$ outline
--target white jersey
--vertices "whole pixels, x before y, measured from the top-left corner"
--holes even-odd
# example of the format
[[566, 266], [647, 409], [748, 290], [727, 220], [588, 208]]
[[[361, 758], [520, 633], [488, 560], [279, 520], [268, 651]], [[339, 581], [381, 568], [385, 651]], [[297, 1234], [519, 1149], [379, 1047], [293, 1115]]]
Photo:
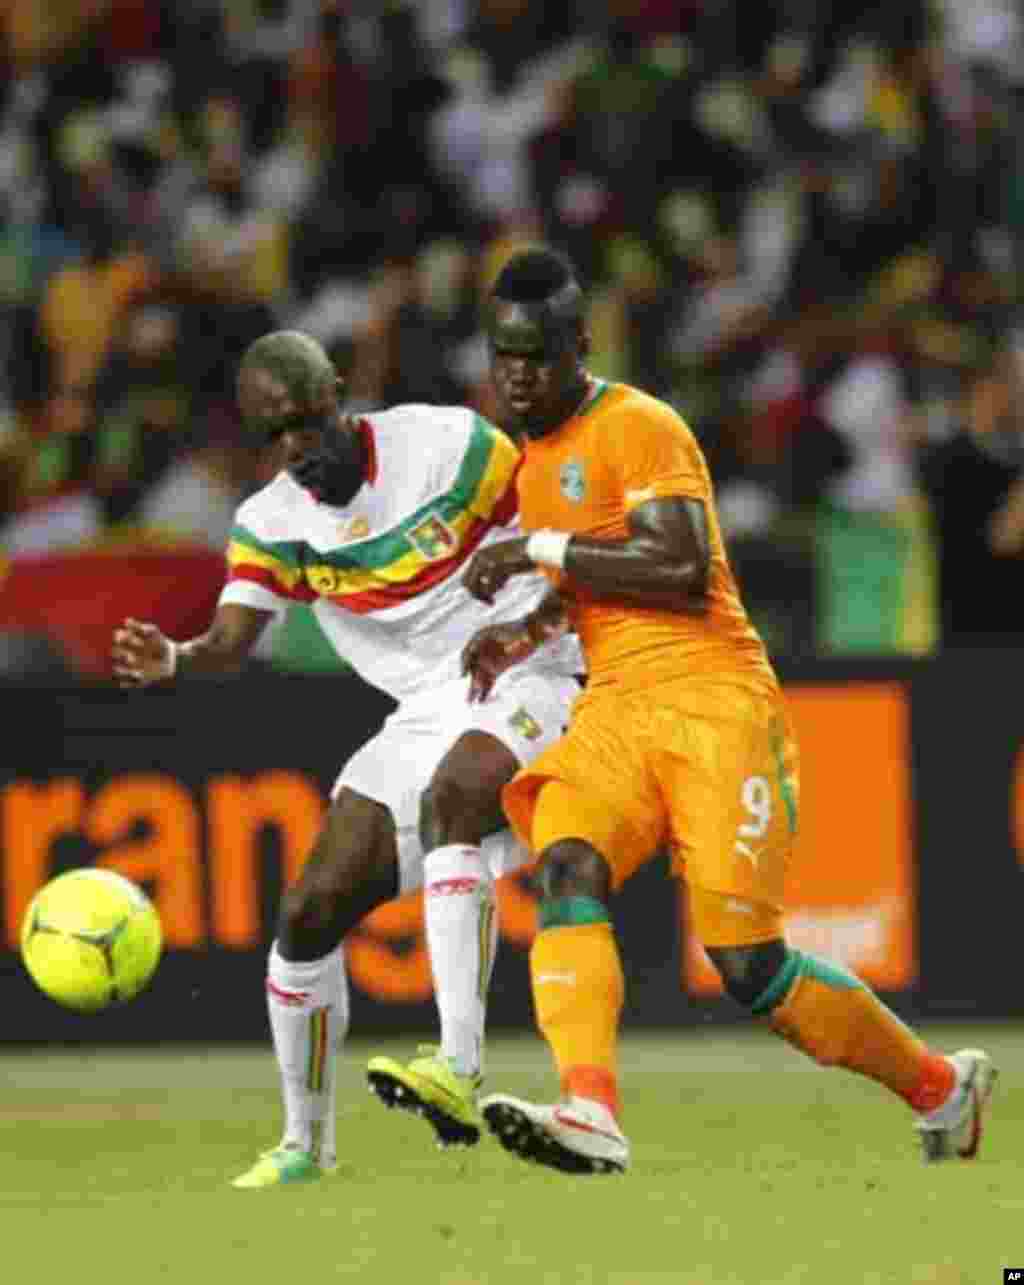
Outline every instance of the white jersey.
[[[341, 509], [319, 503], [285, 471], [239, 507], [228, 550], [229, 576], [219, 601], [278, 612], [294, 601], [309, 603], [335, 651], [369, 683], [401, 701], [459, 675], [461, 648], [482, 625], [518, 618], [536, 606], [549, 588], [541, 574], [513, 578], [490, 608], [474, 599], [461, 583], [468, 560], [477, 548], [519, 535], [515, 484], [520, 452], [502, 432], [467, 408], [406, 405], [360, 417], [356, 424], [366, 440], [370, 462], [369, 478], [350, 503]], [[574, 637], [542, 649], [535, 661], [562, 674], [581, 672], [583, 665]]]

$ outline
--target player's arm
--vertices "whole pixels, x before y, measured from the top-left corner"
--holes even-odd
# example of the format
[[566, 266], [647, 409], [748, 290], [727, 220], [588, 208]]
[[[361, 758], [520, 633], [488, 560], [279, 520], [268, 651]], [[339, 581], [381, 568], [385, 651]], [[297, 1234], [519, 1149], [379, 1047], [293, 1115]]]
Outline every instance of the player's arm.
[[700, 612], [705, 609], [711, 558], [707, 515], [702, 501], [677, 495], [652, 498], [630, 509], [627, 519], [628, 535], [625, 539], [605, 540], [550, 531], [535, 532], [531, 536], [488, 546], [475, 555], [465, 578], [468, 590], [488, 604], [509, 579], [544, 566], [556, 568], [594, 597], [675, 611]]
[[602, 540], [573, 536], [566, 543], [563, 566], [564, 574], [594, 597], [611, 599], [636, 605], [700, 613], [706, 608], [711, 559], [707, 514], [702, 501], [688, 497], [672, 496], [649, 500], [630, 510], [627, 519], [629, 534], [625, 540]]
[[1024, 474], [1020, 474], [1012, 483], [1001, 505], [992, 515], [987, 524], [987, 535], [990, 550], [997, 556], [1012, 556], [1024, 553]]
[[569, 620], [565, 604], [557, 589], [552, 589], [535, 609], [519, 620], [484, 627], [473, 636], [463, 649], [461, 660], [463, 673], [471, 677], [469, 700], [473, 702], [485, 700], [499, 675], [524, 660], [542, 646], [563, 636], [569, 630]]
[[166, 637], [156, 625], [128, 618], [120, 629], [115, 631], [112, 652], [113, 671], [121, 686], [146, 686], [169, 679], [182, 672], [209, 675], [237, 672], [275, 612], [235, 602], [221, 602], [206, 633], [179, 644]]

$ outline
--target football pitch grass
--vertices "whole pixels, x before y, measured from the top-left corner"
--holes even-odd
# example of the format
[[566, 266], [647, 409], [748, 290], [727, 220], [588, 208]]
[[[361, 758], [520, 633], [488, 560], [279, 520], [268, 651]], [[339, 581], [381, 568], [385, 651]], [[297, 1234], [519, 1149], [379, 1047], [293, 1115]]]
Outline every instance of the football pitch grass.
[[[439, 1153], [422, 1121], [384, 1109], [366, 1090], [362, 1066], [373, 1051], [412, 1056], [416, 1041], [351, 1043], [344, 1054], [339, 1089], [340, 1171], [317, 1184], [237, 1192], [227, 1184], [280, 1135], [275, 1066], [267, 1048], [37, 1051], [0, 1053], [1, 1216], [4, 1279], [73, 1285], [172, 1282], [188, 1285], [275, 1285], [352, 1279], [370, 1285], [878, 1285], [999, 1285], [1003, 1266], [1024, 1266], [1024, 1026], [927, 1027], [927, 1038], [942, 1049], [979, 1045], [990, 1049], [1000, 1069], [983, 1156], [976, 1162], [923, 1167], [908, 1110], [878, 1087], [844, 1072], [820, 1070], [761, 1032], [736, 1027], [625, 1038], [622, 1059], [627, 1129], [633, 1145], [633, 1167], [627, 1177], [570, 1177], [536, 1168], [507, 1155], [489, 1135], [471, 1152]], [[488, 1088], [548, 1100], [554, 1083], [540, 1043], [497, 1038], [490, 1048]]]

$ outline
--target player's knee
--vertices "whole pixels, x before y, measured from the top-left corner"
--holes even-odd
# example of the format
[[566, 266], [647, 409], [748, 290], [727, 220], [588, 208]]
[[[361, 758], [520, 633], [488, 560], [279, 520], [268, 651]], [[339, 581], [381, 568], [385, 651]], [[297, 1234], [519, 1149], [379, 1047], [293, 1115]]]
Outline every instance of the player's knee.
[[421, 797], [419, 826], [422, 845], [426, 851], [450, 842], [477, 843], [487, 834], [503, 826], [504, 820], [500, 810], [500, 789], [504, 781], [493, 781], [483, 774], [477, 776], [443, 774], [434, 778]]
[[446, 776], [434, 778], [421, 797], [419, 821], [421, 837], [424, 848], [430, 848], [449, 839], [451, 829], [462, 812], [471, 805], [470, 792], [459, 780]]
[[717, 970], [728, 994], [744, 1007], [750, 1008], [764, 995], [786, 965], [788, 958], [787, 946], [781, 938], [753, 945], [732, 947], [707, 947], [706, 952]]
[[278, 926], [278, 941], [283, 957], [290, 960], [317, 959], [329, 953], [369, 912], [398, 893], [398, 867], [390, 812], [372, 801], [349, 795], [343, 800], [337, 800], [299, 878], [282, 896]]
[[305, 955], [313, 944], [319, 942], [327, 928], [336, 920], [343, 893], [336, 879], [332, 878], [329, 871], [320, 870], [303, 876], [285, 892], [281, 902], [278, 932], [280, 939], [287, 944], [290, 953], [285, 957], [294, 958]]
[[553, 842], [541, 854], [540, 882], [544, 898], [550, 900], [572, 897], [585, 897], [606, 903], [610, 895], [612, 882], [610, 869], [604, 857], [588, 843], [574, 838]]

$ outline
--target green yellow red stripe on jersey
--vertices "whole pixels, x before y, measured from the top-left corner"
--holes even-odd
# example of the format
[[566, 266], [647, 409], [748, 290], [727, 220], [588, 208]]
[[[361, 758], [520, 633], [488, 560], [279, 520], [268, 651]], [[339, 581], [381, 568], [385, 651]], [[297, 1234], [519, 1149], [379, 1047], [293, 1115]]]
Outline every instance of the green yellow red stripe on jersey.
[[322, 597], [352, 612], [364, 613], [398, 605], [443, 582], [464, 564], [492, 527], [510, 522], [516, 511], [515, 478], [520, 457], [512, 443], [478, 416], [458, 473], [450, 487], [383, 534], [325, 552], [304, 541], [264, 542], [241, 524], [233, 529], [227, 553], [232, 578], [252, 580], [279, 595], [306, 602]]
[[307, 1086], [310, 1091], [318, 1093], [323, 1091], [327, 1056], [328, 1012], [327, 1008], [318, 1008], [310, 1015], [309, 1056], [307, 1071]]

